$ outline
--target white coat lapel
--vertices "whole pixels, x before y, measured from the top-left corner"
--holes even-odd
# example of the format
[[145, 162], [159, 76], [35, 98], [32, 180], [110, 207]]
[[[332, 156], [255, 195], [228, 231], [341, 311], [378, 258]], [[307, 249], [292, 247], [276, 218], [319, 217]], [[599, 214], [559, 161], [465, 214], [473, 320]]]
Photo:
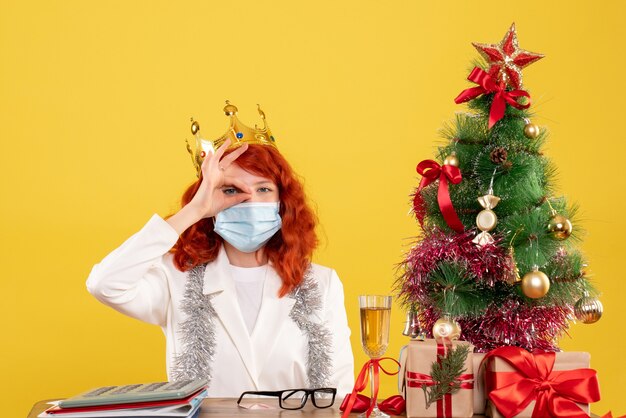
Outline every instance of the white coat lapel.
[[211, 301], [221, 323], [233, 342], [254, 384], [258, 387], [258, 371], [253, 354], [252, 343], [246, 327], [241, 313], [236, 295], [236, 291], [233, 280], [230, 273], [230, 267], [227, 255], [222, 247], [216, 261], [208, 264], [206, 268], [204, 277], [203, 294], [212, 295]]
[[254, 349], [255, 363], [259, 372], [263, 370], [277, 341], [283, 327], [290, 320], [289, 315], [295, 303], [295, 299], [286, 296], [280, 299], [278, 293], [282, 285], [282, 281], [274, 269], [270, 267], [268, 269], [263, 291], [263, 298], [259, 314], [251, 336]]

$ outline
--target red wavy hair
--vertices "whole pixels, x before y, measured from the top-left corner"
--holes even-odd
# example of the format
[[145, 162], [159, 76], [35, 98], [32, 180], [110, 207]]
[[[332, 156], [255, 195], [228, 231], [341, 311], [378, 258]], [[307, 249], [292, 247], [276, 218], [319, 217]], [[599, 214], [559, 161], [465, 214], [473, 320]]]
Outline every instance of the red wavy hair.
[[[282, 280], [282, 285], [278, 296], [283, 297], [302, 282], [305, 272], [311, 261], [312, 254], [318, 243], [315, 227], [318, 219], [307, 202], [302, 183], [283, 156], [274, 147], [259, 145], [250, 145], [248, 149], [234, 162], [248, 172], [271, 179], [278, 187], [280, 202], [280, 215], [282, 219], [282, 228], [265, 244], [265, 252]], [[213, 231], [213, 219], [205, 218], [193, 225], [182, 233], [172, 250], [176, 267], [182, 271], [187, 271], [198, 265], [216, 260], [224, 239]], [[181, 199], [182, 207], [190, 202], [197, 191], [201, 182], [201, 178], [187, 188]]]

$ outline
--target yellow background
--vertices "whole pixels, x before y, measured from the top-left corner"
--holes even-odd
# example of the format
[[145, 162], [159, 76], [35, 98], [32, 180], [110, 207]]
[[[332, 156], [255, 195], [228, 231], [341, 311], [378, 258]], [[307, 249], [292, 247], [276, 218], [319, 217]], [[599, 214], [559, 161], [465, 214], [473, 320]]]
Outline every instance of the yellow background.
[[[626, 201], [624, 197], [624, 55], [626, 5], [622, 2], [542, 1], [437, 2], [415, 1], [210, 1], [0, 2], [0, 178], [2, 359], [0, 363], [2, 417], [24, 417], [35, 400], [68, 396], [95, 386], [165, 379], [164, 340], [160, 329], [128, 318], [98, 303], [85, 289], [84, 282], [92, 266], [140, 227], [155, 212], [164, 215], [176, 210], [180, 193], [195, 177], [184, 143], [191, 115], [200, 121], [204, 133], [218, 136], [228, 124], [221, 111], [225, 98], [239, 106], [242, 121], [257, 122], [255, 103], [261, 102], [283, 153], [305, 179], [309, 195], [318, 208], [323, 240], [315, 261], [336, 268], [343, 281], [357, 367], [366, 360], [359, 343], [357, 294], [390, 292], [395, 268], [419, 229], [408, 213], [409, 195], [418, 182], [415, 164], [434, 155], [440, 127], [463, 107], [453, 104], [454, 97], [470, 84], [465, 79], [477, 54], [470, 42], [499, 43], [512, 21], [516, 22], [521, 47], [548, 56], [524, 70], [524, 80], [533, 97], [534, 121], [552, 131], [547, 153], [559, 169], [558, 190], [581, 205], [581, 223], [588, 232], [582, 244], [595, 282], [603, 294], [605, 315], [597, 325], [576, 324], [562, 341], [562, 349], [589, 351], [601, 381], [603, 400], [592, 407], [594, 412], [626, 413], [623, 391], [626, 381], [623, 353], [625, 316], [623, 274]], [[405, 313], [394, 308], [392, 340], [387, 354], [395, 356], [406, 340], [401, 334]], [[393, 394], [395, 379], [383, 377], [383, 395]]]

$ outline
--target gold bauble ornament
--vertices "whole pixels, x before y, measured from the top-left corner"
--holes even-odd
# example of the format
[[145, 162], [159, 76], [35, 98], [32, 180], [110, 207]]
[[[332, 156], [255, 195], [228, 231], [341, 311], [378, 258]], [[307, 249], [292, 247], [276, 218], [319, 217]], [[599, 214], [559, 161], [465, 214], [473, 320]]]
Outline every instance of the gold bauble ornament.
[[443, 317], [437, 320], [433, 326], [432, 332], [435, 339], [444, 339], [455, 340], [460, 338], [461, 332], [461, 328], [457, 321], [449, 318], [451, 317], [444, 315]]
[[524, 134], [527, 138], [531, 139], [535, 139], [539, 136], [540, 130], [538, 126], [530, 122], [525, 125], [524, 130]]
[[457, 167], [459, 166], [459, 160], [455, 152], [452, 152], [450, 155], [445, 158], [443, 164]]
[[524, 295], [530, 298], [535, 299], [543, 297], [548, 293], [550, 286], [550, 281], [547, 275], [539, 270], [536, 266], [532, 271], [525, 274], [522, 279], [521, 282], [522, 291]]
[[603, 311], [603, 305], [598, 299], [591, 297], [586, 293], [582, 298], [577, 301], [574, 307], [574, 312], [577, 319], [582, 322], [586, 324], [591, 324], [597, 322], [601, 318]]
[[553, 211], [552, 216], [548, 224], [548, 230], [552, 237], [558, 240], [565, 240], [571, 235], [573, 227], [571, 221], [567, 218]]

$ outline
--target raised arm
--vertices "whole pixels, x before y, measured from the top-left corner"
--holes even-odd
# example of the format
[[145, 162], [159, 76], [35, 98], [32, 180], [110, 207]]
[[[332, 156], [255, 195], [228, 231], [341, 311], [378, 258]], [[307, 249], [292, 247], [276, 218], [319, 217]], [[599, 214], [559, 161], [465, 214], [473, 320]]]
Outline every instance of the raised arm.
[[166, 320], [166, 312], [170, 296], [168, 284], [168, 272], [163, 263], [163, 258], [177, 241], [178, 235], [174, 229], [158, 216], [154, 215], [144, 227], [101, 261], [94, 266], [87, 280], [87, 290], [105, 304], [125, 314], [147, 322], [159, 325], [164, 325]]
[[[98, 300], [125, 314], [153, 324], [164, 325], [170, 298], [168, 279], [178, 274], [171, 262], [165, 262], [166, 256], [185, 230], [203, 218], [212, 217], [220, 211], [243, 201], [249, 197], [249, 188], [238, 179], [224, 175], [224, 170], [247, 150], [247, 145], [241, 146], [231, 153], [224, 155], [231, 141], [227, 140], [215, 153], [207, 155], [202, 165], [202, 179], [192, 200], [166, 221], [156, 215], [138, 232], [94, 267], [87, 281], [87, 288]], [[240, 191], [236, 194], [225, 194], [222, 189], [226, 187], [235, 187]]]

